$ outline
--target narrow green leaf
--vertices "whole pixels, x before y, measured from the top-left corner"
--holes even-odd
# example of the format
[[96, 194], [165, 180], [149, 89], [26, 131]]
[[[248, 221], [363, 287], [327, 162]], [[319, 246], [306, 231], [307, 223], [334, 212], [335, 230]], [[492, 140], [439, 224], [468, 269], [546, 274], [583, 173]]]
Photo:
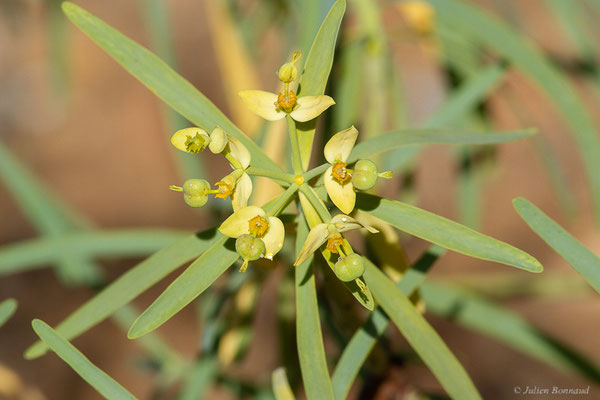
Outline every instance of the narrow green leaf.
[[[346, 7], [346, 0], [337, 0], [333, 5], [321, 26], [314, 41], [305, 63], [299, 83], [298, 90], [298, 96], [316, 96], [324, 94], [328, 78], [333, 64], [333, 60], [337, 38], [342, 19], [344, 15]], [[302, 123], [296, 123], [299, 145], [302, 161], [302, 165], [305, 170], [307, 169], [310, 161], [313, 141], [316, 127], [317, 119], [312, 119], [314, 120]]]
[[409, 129], [389, 132], [372, 138], [357, 144], [354, 148], [347, 162], [352, 162], [362, 158], [367, 158], [377, 154], [397, 149], [405, 146], [431, 144], [468, 145], [484, 145], [504, 143], [513, 141], [529, 137], [535, 134], [535, 130], [524, 130], [508, 132], [470, 132], [462, 130], [422, 129]]
[[205, 290], [239, 258], [237, 252], [226, 243], [229, 238], [218, 233], [218, 238], [213, 245], [209, 248], [178, 277], [168, 287], [135, 321], [128, 332], [128, 338], [134, 339], [149, 333], [160, 326], [192, 301]]
[[600, 370], [583, 355], [579, 354], [531, 326], [526, 320], [517, 314], [477, 295], [458, 288], [437, 283], [424, 283], [420, 292], [422, 298], [425, 302], [427, 310], [433, 313], [446, 318], [464, 327], [499, 341], [529, 356], [567, 372], [576, 372], [591, 379], [596, 382], [600, 382]]
[[5, 246], [0, 248], [0, 276], [26, 271], [37, 267], [59, 262], [67, 256], [84, 259], [98, 257], [109, 258], [132, 257], [142, 256], [159, 250], [173, 243], [187, 234], [181, 231], [160, 229], [117, 229], [118, 230], [88, 231], [83, 231], [76, 233], [67, 233], [55, 236], [49, 236], [28, 240]]
[[371, 263], [367, 262], [364, 276], [367, 283], [371, 288], [377, 302], [398, 328], [405, 338], [440, 382], [450, 396], [456, 399], [481, 399], [480, 395], [466, 372], [454, 355], [435, 331], [396, 285], [375, 266]]
[[563, 228], [530, 202], [523, 197], [513, 199], [514, 208], [530, 227], [537, 234], [552, 248], [572, 266], [575, 270], [579, 272], [596, 291], [600, 293], [600, 259], [588, 249], [584, 246]]
[[473, 257], [505, 264], [533, 272], [541, 272], [544, 268], [535, 258], [519, 249], [440, 216], [407, 204], [392, 200], [384, 199], [377, 196], [363, 193], [357, 193], [357, 207], [363, 211], [387, 222], [399, 229], [413, 235], [451, 250]]
[[133, 399], [137, 399], [118, 383], [91, 362], [76, 348], [44, 322], [35, 318], [32, 322], [32, 326], [37, 335], [64, 361], [78, 374], [88, 383], [93, 387], [105, 398], [110, 400]]
[[[161, 0], [138, 0], [143, 11], [145, 25], [150, 35], [152, 44], [151, 48], [155, 51], [156, 55], [163, 60], [176, 71], [179, 69], [176, 60], [175, 49], [171, 25], [169, 21], [171, 16], [169, 10], [169, 4]], [[196, 155], [172, 149], [171, 153], [178, 167], [179, 175], [184, 179], [191, 177], [207, 176], [203, 158]], [[185, 118], [165, 105], [160, 108], [162, 114], [163, 126], [166, 133], [172, 133], [189, 125]]]
[[176, 111], [189, 120], [208, 131], [212, 131], [217, 125], [242, 142], [251, 153], [253, 164], [259, 165], [263, 168], [280, 171], [280, 169], [256, 144], [245, 135], [205, 96], [164, 62], [151, 52], [134, 41], [125, 36], [98, 18], [74, 4], [69, 2], [63, 2], [63, 11], [70, 20], [130, 73]]
[[[389, 325], [389, 318], [381, 307], [377, 307], [367, 320], [354, 334], [343, 350], [332, 377], [332, 381], [335, 398], [339, 400], [345, 399], [362, 366], [375, 345], [378, 339], [385, 331]], [[402, 279], [396, 284], [405, 296], [410, 297], [417, 290], [424, 280], [427, 272], [444, 252], [443, 248], [433, 245], [404, 273]]]
[[10, 298], [5, 300], [0, 303], [0, 327], [5, 324], [7, 320], [11, 318], [12, 314], [13, 315], [17, 308], [17, 301], [14, 299]]
[[[78, 336], [102, 321], [184, 263], [198, 256], [223, 237], [216, 234], [216, 229], [211, 229], [180, 240], [170, 246], [159, 251], [128, 271], [109, 285], [101, 292], [80, 307], [58, 325], [56, 329], [65, 339], [69, 340]], [[37, 342], [25, 351], [25, 358], [30, 359], [39, 357], [47, 351], [47, 346], [41, 342]]]
[[[327, 366], [318, 309], [318, 305], [313, 267], [313, 256], [311, 256], [303, 263], [295, 267], [296, 307], [296, 327], [298, 354], [307, 400], [325, 400], [334, 398], [332, 386]], [[298, 216], [298, 232], [296, 242], [296, 255], [297, 257], [308, 234], [308, 227], [302, 215]]]
[[568, 81], [542, 54], [528, 39], [478, 7], [459, 0], [432, 0], [431, 3], [435, 6], [439, 20], [448, 24], [458, 33], [462, 34], [475, 41], [486, 45], [510, 61], [540, 86], [558, 107], [569, 126], [578, 146], [590, 184], [597, 221], [600, 222], [600, 146], [599, 135], [592, 118], [585, 110], [586, 106], [577, 95]]
[[[484, 69], [469, 79], [456, 90], [451, 93], [449, 97], [431, 116], [424, 125], [423, 128], [441, 128], [445, 126], [454, 126], [479, 104], [501, 81], [505, 75], [505, 69], [504, 65], [492, 65]], [[415, 159], [421, 148], [420, 146], [416, 146], [409, 149], [403, 148], [396, 150], [387, 156], [384, 163], [385, 169], [396, 171], [403, 169], [408, 162]]]

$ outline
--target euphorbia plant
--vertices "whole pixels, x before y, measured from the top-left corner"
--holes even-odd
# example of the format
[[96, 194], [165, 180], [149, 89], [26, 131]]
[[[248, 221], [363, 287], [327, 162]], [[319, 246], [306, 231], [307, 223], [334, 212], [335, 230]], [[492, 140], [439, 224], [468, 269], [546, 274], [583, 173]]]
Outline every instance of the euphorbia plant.
[[[307, 398], [328, 399], [345, 396], [362, 362], [350, 357], [342, 358], [342, 363], [359, 363], [354, 369], [339, 364], [336, 371], [353, 371], [332, 382], [326, 363], [316, 294], [315, 269], [319, 266], [313, 253], [319, 253], [333, 274], [367, 310], [384, 310], [452, 397], [464, 399], [478, 398], [479, 394], [461, 365], [407, 296], [418, 288], [418, 284], [407, 294], [363, 254], [356, 252], [343, 233], [361, 229], [369, 235], [379, 235], [372, 222], [399, 229], [448, 249], [481, 259], [502, 263], [533, 272], [541, 272], [542, 267], [538, 261], [523, 251], [444, 218], [407, 204], [370, 193], [378, 179], [391, 179], [391, 171], [379, 171], [376, 161], [369, 160], [379, 154], [412, 144], [495, 144], [530, 136], [530, 131], [495, 133], [464, 132], [452, 130], [392, 131], [361, 142], [358, 129], [352, 126], [333, 134], [322, 148], [316, 147], [315, 130], [317, 118], [336, 102], [323, 93], [332, 64], [338, 30], [345, 10], [345, 0], [337, 0], [324, 21], [301, 68], [301, 54], [295, 51], [290, 61], [279, 68], [277, 75], [283, 88], [276, 94], [252, 89], [240, 93], [241, 99], [251, 110], [268, 121], [286, 118], [289, 141], [287, 158], [293, 169], [287, 173], [266, 154], [205, 97], [154, 55], [87, 12], [67, 2], [63, 7], [67, 16], [121, 64], [171, 106], [196, 125], [173, 133], [171, 143], [182, 152], [198, 154], [208, 149], [216, 156], [224, 156], [233, 171], [212, 184], [203, 177], [188, 177], [181, 187], [174, 185], [170, 189], [183, 192], [185, 202], [192, 207], [205, 207], [211, 195], [231, 202], [230, 214], [218, 227], [186, 238], [159, 252], [126, 273], [57, 326], [57, 332], [68, 341], [89, 329], [185, 262], [195, 260], [137, 319], [127, 335], [134, 340], [156, 329], [202, 293], [241, 258], [240, 273], [248, 270], [249, 263], [263, 258], [292, 270], [295, 275], [296, 320], [298, 354]], [[270, 178], [285, 190], [264, 204], [250, 204], [255, 175]], [[285, 262], [281, 255], [285, 240], [295, 244], [294, 262]], [[27, 357], [36, 357], [46, 352], [46, 344], [38, 343], [27, 351]], [[308, 168], [311, 153], [324, 155], [323, 164]], [[384, 254], [375, 254], [377, 261], [396, 262]], [[282, 213], [287, 215], [285, 227]]]

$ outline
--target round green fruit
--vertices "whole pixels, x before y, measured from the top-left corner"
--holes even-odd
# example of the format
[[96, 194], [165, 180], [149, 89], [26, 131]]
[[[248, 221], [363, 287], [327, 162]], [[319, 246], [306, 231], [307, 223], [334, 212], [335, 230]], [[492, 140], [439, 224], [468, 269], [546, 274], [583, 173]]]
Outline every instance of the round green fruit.
[[372, 188], [376, 184], [378, 176], [377, 175], [377, 167], [372, 161], [368, 160], [360, 160], [355, 164], [354, 171], [352, 177], [352, 183], [355, 188], [359, 190], [367, 190]]
[[255, 237], [249, 234], [243, 234], [236, 239], [235, 247], [237, 252], [244, 260], [253, 261], [258, 259], [264, 257], [266, 249], [263, 240]]
[[350, 282], [362, 276], [364, 272], [364, 264], [361, 256], [355, 253], [353, 253], [339, 260], [334, 266], [334, 271], [337, 277], [341, 280], [345, 282]]

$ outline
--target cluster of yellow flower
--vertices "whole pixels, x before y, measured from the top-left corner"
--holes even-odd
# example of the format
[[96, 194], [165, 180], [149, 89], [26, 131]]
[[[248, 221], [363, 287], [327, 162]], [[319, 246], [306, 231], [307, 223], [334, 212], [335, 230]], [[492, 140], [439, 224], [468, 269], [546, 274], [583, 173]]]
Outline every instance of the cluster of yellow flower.
[[[190, 153], [198, 153], [208, 147], [212, 153], [225, 155], [234, 171], [215, 183], [216, 189], [212, 189], [207, 181], [200, 179], [191, 179], [185, 182], [183, 187], [171, 186], [171, 190], [182, 191], [187, 204], [193, 207], [200, 207], [205, 205], [210, 194], [224, 199], [230, 196], [234, 213], [219, 226], [220, 233], [236, 239], [236, 250], [243, 260], [241, 271], [245, 271], [249, 262], [262, 258], [271, 260], [282, 249], [285, 235], [284, 224], [277, 216], [281, 211], [281, 206], [270, 212], [258, 206], [248, 204], [252, 189], [252, 181], [249, 175], [251, 160], [250, 153], [242, 143], [217, 127], [209, 134], [201, 128], [194, 127], [177, 131], [170, 141], [179, 150]], [[323, 183], [330, 199], [342, 213], [331, 218], [327, 211], [327, 218], [321, 217], [321, 223], [311, 223], [312, 228], [295, 263], [299, 265], [326, 243], [325, 251], [339, 256], [334, 266], [334, 273], [344, 282], [356, 281], [361, 290], [365, 290], [365, 283], [360, 279], [364, 271], [363, 259], [354, 252], [342, 233], [351, 230], [365, 228], [372, 233], [378, 233], [376, 229], [348, 215], [353, 212], [356, 200], [355, 190], [368, 190], [374, 186], [378, 178], [391, 178], [391, 172], [378, 173], [375, 164], [368, 160], [357, 160], [352, 170], [347, 163], [358, 136], [358, 130], [354, 126], [333, 135], [324, 148], [324, 155], [329, 165], [323, 176]], [[285, 64], [278, 70], [278, 77], [284, 85], [283, 91], [277, 94], [256, 90], [247, 90], [239, 93], [241, 98], [252, 111], [267, 120], [274, 121], [288, 116], [296, 121], [303, 122], [314, 119], [335, 103], [329, 95], [297, 97], [289, 85], [298, 78], [298, 71], [295, 65], [301, 54], [295, 52], [290, 63]], [[297, 175], [290, 183], [295, 189], [306, 184], [303, 175]]]

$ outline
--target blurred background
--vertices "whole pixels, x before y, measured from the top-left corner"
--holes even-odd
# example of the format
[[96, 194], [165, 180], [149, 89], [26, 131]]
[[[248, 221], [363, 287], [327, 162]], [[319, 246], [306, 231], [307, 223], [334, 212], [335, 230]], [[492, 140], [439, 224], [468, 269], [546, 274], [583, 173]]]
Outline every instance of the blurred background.
[[[398, 173], [382, 193], [460, 222], [529, 252], [541, 261], [546, 270], [540, 276], [452, 253], [443, 256], [431, 273], [433, 278], [470, 290], [521, 316], [559, 347], [567, 349], [581, 369], [566, 370], [536, 358], [435, 312], [426, 315], [457, 355], [486, 399], [513, 399], [515, 386], [588, 387], [600, 394], [598, 366], [600, 362], [600, 299], [577, 273], [528, 228], [511, 206], [513, 197], [524, 196], [536, 204], [595, 253], [600, 253], [600, 238], [594, 216], [592, 196], [574, 126], [569, 125], [555, 95], [527, 67], [452, 25], [452, 17], [387, 1], [349, 0], [328, 91], [338, 103], [319, 126], [321, 138], [355, 123], [364, 138], [397, 128], [439, 126], [495, 131], [537, 127], [537, 138], [486, 148], [427, 147], [406, 149], [380, 161]], [[228, 168], [209, 156], [183, 158], [169, 143], [170, 133], [187, 124], [63, 17], [58, 0], [1, 0], [0, 5], [0, 244], [0, 251], [44, 235], [77, 234], [78, 229], [157, 228], [190, 231], [206, 229], [217, 222], [225, 207], [215, 199], [207, 209], [191, 210], [168, 186], [194, 176], [216, 181]], [[266, 145], [273, 159], [281, 157], [281, 125], [268, 126], [247, 113], [235, 93], [242, 89], [278, 90], [275, 71], [297, 49], [305, 54], [333, 1], [133, 0], [114, 2], [79, 0], [75, 2], [161, 56], [249, 134]], [[102, 286], [142, 260], [143, 254], [101, 258], [83, 273], [42, 261], [17, 268], [0, 262], [0, 300], [13, 297], [20, 303], [17, 312], [0, 330], [0, 399], [94, 399], [100, 396], [53, 353], [32, 361], [23, 360], [23, 351], [37, 338], [29, 323], [35, 317], [56, 325]], [[233, 356], [225, 350], [226, 327], [222, 327], [208, 399], [258, 398], [269, 383], [271, 370], [288, 361], [295, 350], [290, 334], [289, 297], [284, 295], [292, 271], [284, 258], [272, 271], [260, 271], [244, 282], [217, 282], [218, 293], [255, 298], [242, 317], [228, 309], [219, 311], [221, 319], [251, 332], [235, 342]], [[582, 111], [600, 128], [600, 92], [598, 2], [468, 0], [469, 4], [508, 28], [522, 44], [553, 66], [582, 102]], [[85, 355], [141, 399], [177, 398], [183, 369], [195, 366], [207, 326], [201, 321], [207, 306], [202, 297], [159, 329], [161, 344], [168, 347], [168, 361], [127, 338], [118, 322], [107, 320], [73, 342]], [[387, 340], [381, 342], [351, 393], [353, 399], [402, 399], [409, 393], [443, 393], [434, 377], [410, 356], [410, 347], [391, 328]], [[351, 325], [336, 320], [336, 329], [324, 322], [327, 350], [334, 362]], [[71, 214], [78, 223], [61, 230], [34, 200]], [[435, 120], [446, 103], [458, 95], [466, 96], [469, 107], [450, 118]], [[408, 258], [413, 262], [428, 245], [419, 239], [401, 236]], [[135, 300], [135, 307], [142, 309], [162, 292], [174, 274]], [[23, 175], [34, 188], [23, 188]], [[465, 14], [464, 26], [474, 25]]]

